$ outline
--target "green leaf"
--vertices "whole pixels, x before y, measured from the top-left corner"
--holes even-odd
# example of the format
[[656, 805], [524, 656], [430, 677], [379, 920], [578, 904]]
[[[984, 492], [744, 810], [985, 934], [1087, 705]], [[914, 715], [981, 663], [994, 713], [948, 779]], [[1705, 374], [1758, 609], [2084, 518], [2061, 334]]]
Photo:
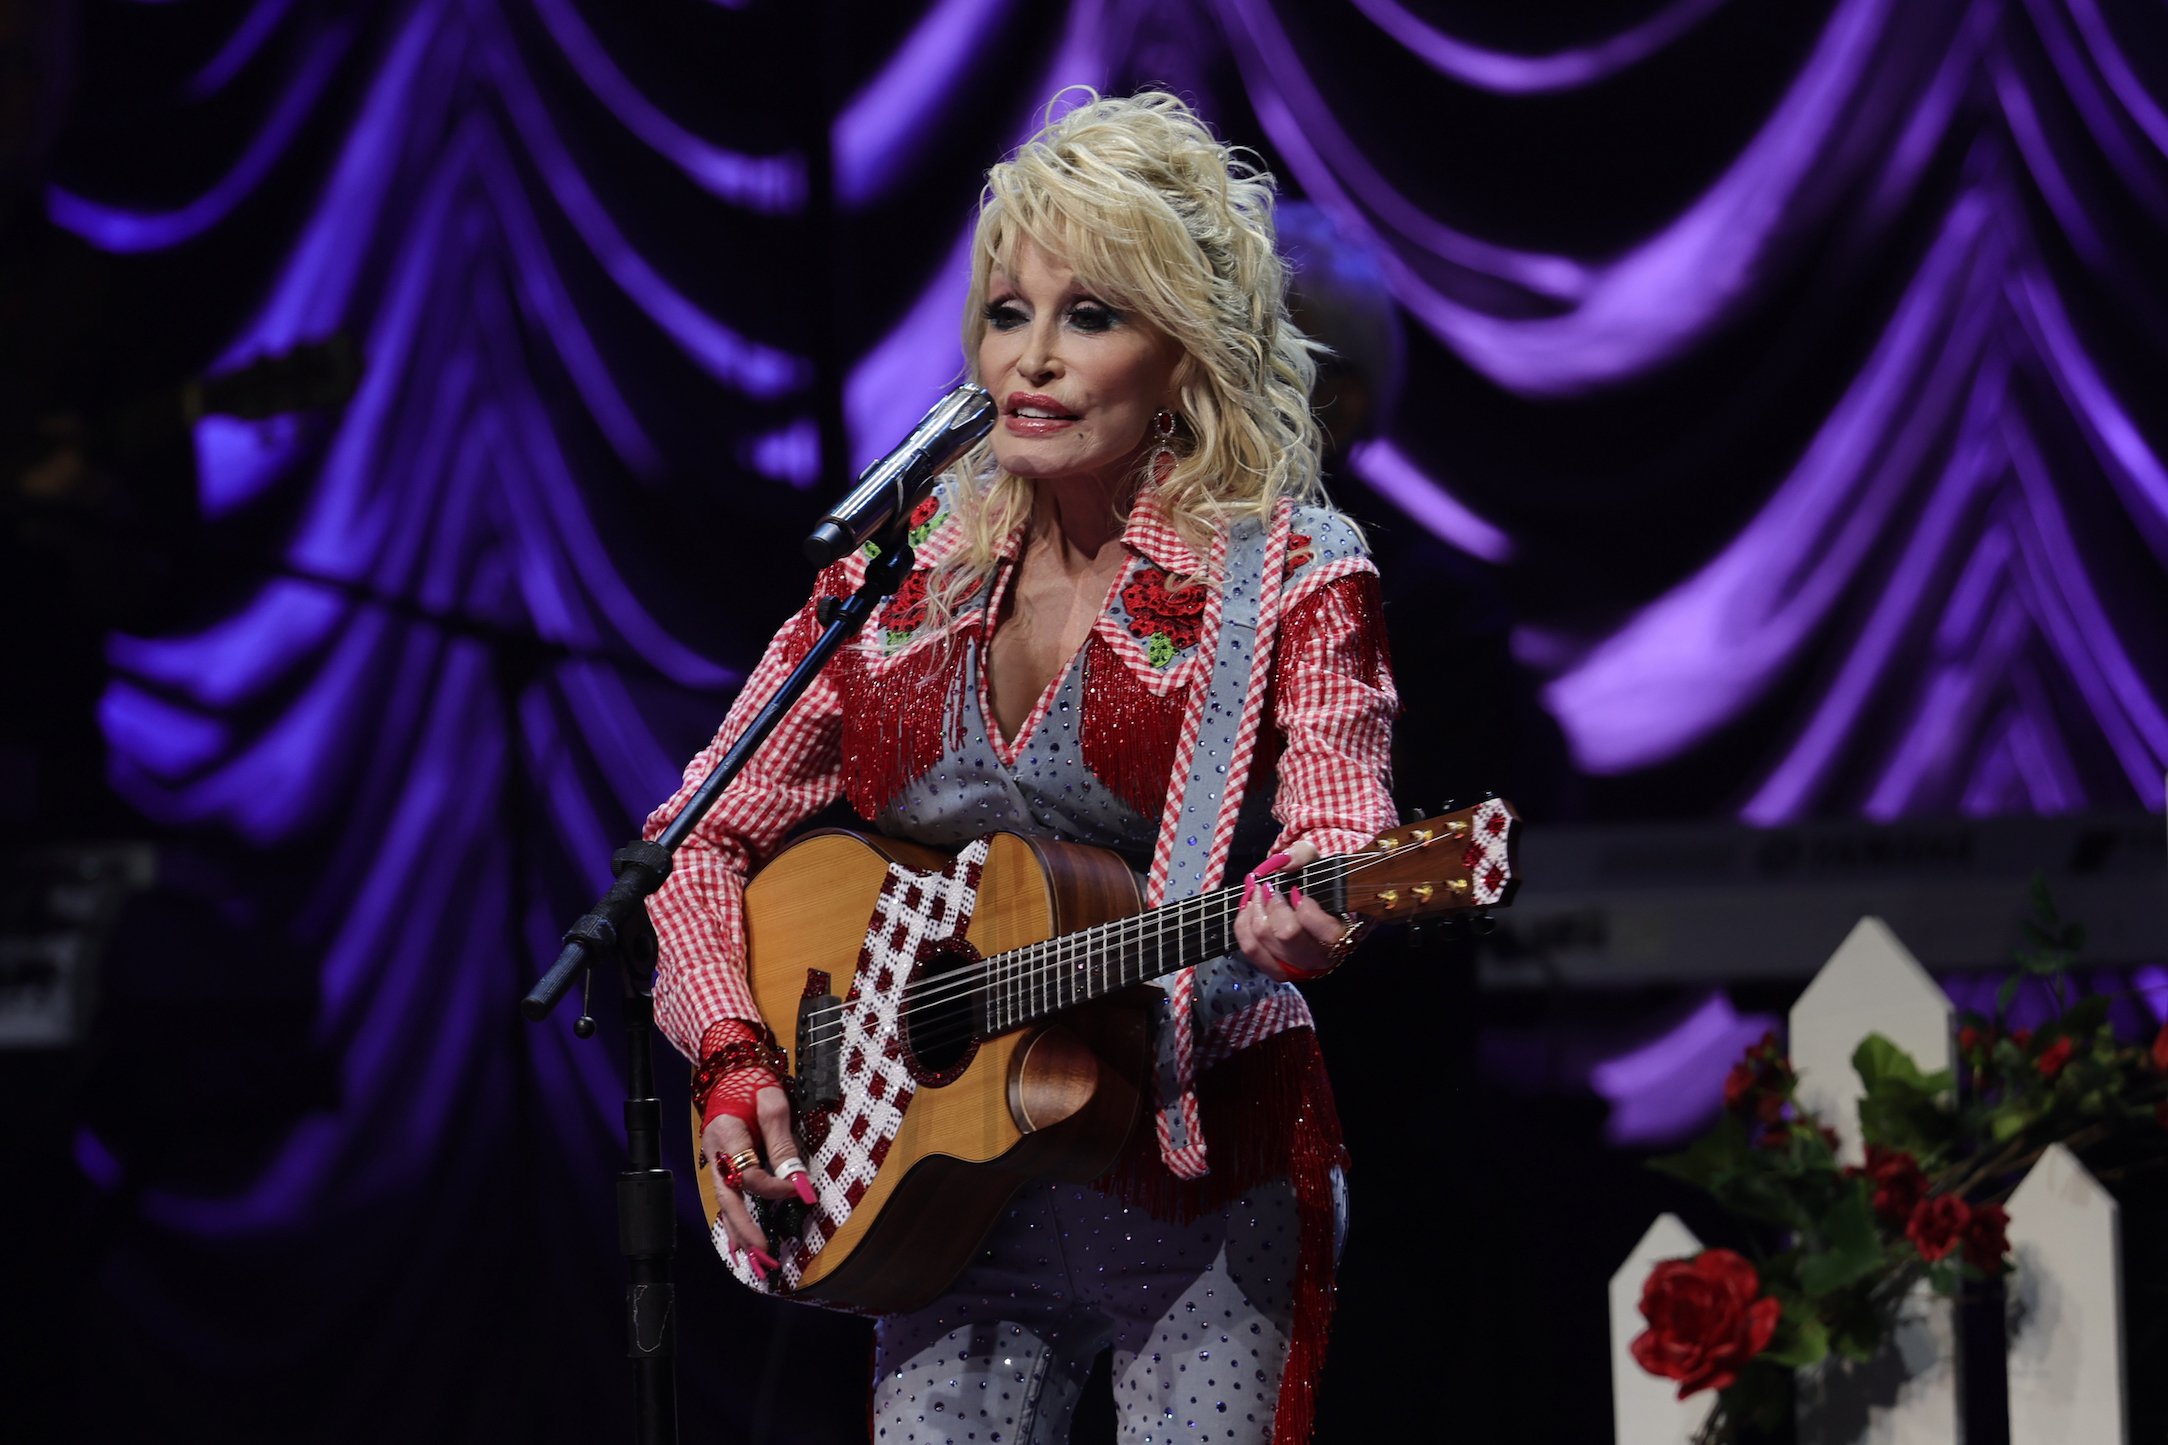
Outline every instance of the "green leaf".
[[1717, 1179], [1736, 1171], [1748, 1161], [1750, 1150], [1743, 1127], [1735, 1117], [1727, 1115], [1712, 1129], [1695, 1140], [1686, 1150], [1652, 1159], [1648, 1163], [1649, 1168], [1712, 1192]]
[[1800, 1287], [1810, 1298], [1830, 1294], [1873, 1273], [1882, 1266], [1882, 1250], [1876, 1235], [1871, 1199], [1866, 1182], [1861, 1180], [1818, 1222], [1823, 1250], [1805, 1257], [1800, 1268]]
[[2081, 1042], [2094, 1033], [2107, 1021], [2109, 1001], [2104, 995], [2092, 994], [2084, 997], [2071, 1004], [2058, 1019], [2043, 1027], [2042, 1034], [2071, 1036], [2074, 1042]]
[[1801, 1230], [1811, 1227], [1814, 1221], [1808, 1207], [1782, 1178], [1756, 1168], [1747, 1168], [1721, 1177], [1712, 1183], [1711, 1192], [1717, 1201], [1736, 1214], [1792, 1230]]
[[1862, 1363], [1872, 1360], [1879, 1351], [1882, 1340], [1880, 1329], [1870, 1321], [1857, 1321], [1848, 1328], [1841, 1328], [1830, 1335], [1831, 1350], [1846, 1359]]
[[1992, 1118], [1989, 1131], [1994, 1142], [1998, 1144], [2006, 1143], [2026, 1129], [2032, 1121], [2028, 1111], [2011, 1107], [1995, 1114]]
[[1852, 1058], [1854, 1068], [1869, 1092], [1894, 1084], [1922, 1091], [1926, 1084], [1915, 1061], [1882, 1034], [1872, 1032], [1858, 1045]]
[[1997, 992], [1996, 1016], [2006, 1018], [2025, 977], [2023, 973], [2014, 973], [2007, 977]]
[[1816, 1364], [1827, 1356], [1830, 1346], [1829, 1332], [1820, 1320], [1810, 1315], [1797, 1319], [1787, 1313], [1769, 1347], [1758, 1358], [1774, 1364], [1795, 1368]]

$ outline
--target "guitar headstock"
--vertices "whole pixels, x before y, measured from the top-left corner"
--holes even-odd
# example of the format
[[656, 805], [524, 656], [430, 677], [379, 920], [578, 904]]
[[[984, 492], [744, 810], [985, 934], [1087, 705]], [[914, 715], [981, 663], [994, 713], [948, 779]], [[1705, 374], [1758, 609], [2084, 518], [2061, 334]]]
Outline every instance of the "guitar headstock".
[[1495, 797], [1475, 805], [1387, 830], [1353, 856], [1344, 881], [1345, 911], [1379, 921], [1396, 921], [1507, 904], [1517, 887], [1517, 843], [1521, 820], [1509, 803]]

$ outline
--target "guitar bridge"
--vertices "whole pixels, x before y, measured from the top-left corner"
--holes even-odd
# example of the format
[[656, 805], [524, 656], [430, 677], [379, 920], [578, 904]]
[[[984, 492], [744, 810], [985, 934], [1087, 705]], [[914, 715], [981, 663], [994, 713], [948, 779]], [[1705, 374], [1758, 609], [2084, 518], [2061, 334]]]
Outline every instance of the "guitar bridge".
[[831, 991], [830, 975], [824, 970], [808, 969], [805, 989], [799, 1002], [795, 1035], [796, 1048], [794, 1090], [801, 1118], [817, 1113], [831, 1113], [842, 1104], [840, 1000]]

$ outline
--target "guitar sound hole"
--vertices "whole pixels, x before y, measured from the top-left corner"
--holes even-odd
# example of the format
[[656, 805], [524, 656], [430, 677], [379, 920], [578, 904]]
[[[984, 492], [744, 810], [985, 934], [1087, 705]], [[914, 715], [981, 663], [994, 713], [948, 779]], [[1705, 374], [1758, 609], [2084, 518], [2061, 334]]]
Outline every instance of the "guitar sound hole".
[[961, 938], [930, 943], [921, 956], [905, 993], [902, 1036], [909, 1055], [907, 1065], [922, 1086], [938, 1087], [959, 1077], [975, 1054], [980, 1011], [978, 983], [982, 960], [977, 950]]

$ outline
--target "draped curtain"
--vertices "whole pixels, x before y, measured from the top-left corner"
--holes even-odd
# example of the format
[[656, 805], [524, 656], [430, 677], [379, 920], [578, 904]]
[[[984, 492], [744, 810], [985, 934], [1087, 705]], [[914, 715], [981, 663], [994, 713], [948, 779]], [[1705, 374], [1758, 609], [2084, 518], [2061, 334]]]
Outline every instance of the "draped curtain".
[[[1492, 785], [1539, 819], [1902, 817], [2158, 806], [2168, 751], [2168, 416], [2168, 11], [2134, 0], [1675, 0], [1607, 6], [1418, 6], [1398, 0], [945, 0], [901, 5], [469, 0], [84, 4], [76, 6], [72, 101], [44, 194], [53, 237], [137, 306], [100, 336], [141, 374], [219, 373], [342, 332], [365, 360], [357, 392], [338, 410], [196, 425], [196, 485], [216, 575], [157, 622], [111, 635], [99, 714], [113, 787], [177, 860], [121, 956], [73, 1147], [96, 1237], [80, 1336], [99, 1383], [79, 1400], [92, 1439], [192, 1422], [232, 1439], [607, 1438], [626, 1417], [610, 1215], [624, 1065], [602, 986], [603, 1042], [519, 1022], [513, 1006], [808, 582], [794, 540], [849, 473], [884, 450], [957, 375], [966, 248], [979, 175], [1066, 85], [1178, 88], [1386, 278], [1404, 341], [1398, 407], [1334, 476], [1335, 497], [1372, 528], [1407, 705], [1399, 766], [1412, 803]], [[863, 1325], [723, 1295], [704, 1259], [681, 1154], [685, 1409], [756, 1440], [833, 1440], [862, 1427]]]

